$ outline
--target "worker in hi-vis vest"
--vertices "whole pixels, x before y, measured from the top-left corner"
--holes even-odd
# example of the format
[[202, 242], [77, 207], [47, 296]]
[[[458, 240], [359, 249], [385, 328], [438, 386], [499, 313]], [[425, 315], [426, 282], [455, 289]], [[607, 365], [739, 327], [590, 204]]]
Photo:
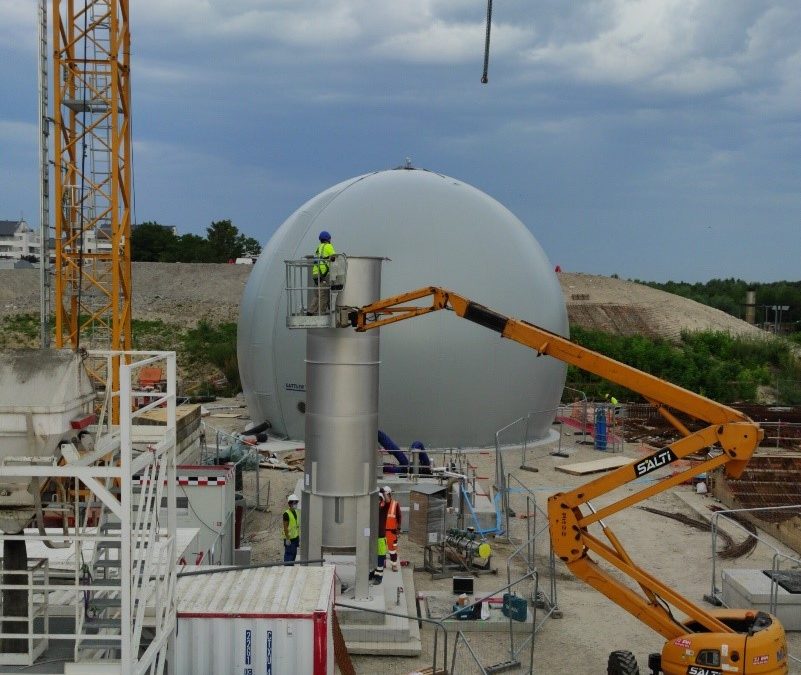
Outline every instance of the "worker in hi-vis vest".
[[336, 252], [331, 242], [331, 234], [324, 230], [319, 233], [319, 244], [315, 252], [312, 270], [312, 279], [315, 287], [311, 291], [311, 296], [308, 309], [308, 315], [326, 314], [329, 310], [330, 264], [334, 260]]
[[397, 547], [398, 537], [401, 526], [401, 514], [399, 502], [392, 497], [392, 492], [390, 486], [384, 486], [383, 491], [385, 500], [387, 501], [386, 530], [387, 549], [393, 571], [398, 571], [399, 567]]
[[620, 416], [621, 408], [618, 399], [608, 393], [605, 394], [605, 399], [610, 405], [608, 413], [608, 418], [609, 424], [615, 424], [616, 418]]
[[391, 497], [391, 495], [385, 494], [385, 488], [381, 487], [379, 491], [379, 504], [377, 550], [377, 565], [370, 573], [369, 578], [375, 586], [382, 583], [384, 572], [386, 556], [388, 551], [386, 526], [388, 509]]
[[296, 559], [300, 538], [300, 516], [297, 507], [299, 500], [295, 494], [290, 494], [287, 499], [288, 507], [282, 514], [283, 525], [284, 563], [288, 565], [292, 565]]

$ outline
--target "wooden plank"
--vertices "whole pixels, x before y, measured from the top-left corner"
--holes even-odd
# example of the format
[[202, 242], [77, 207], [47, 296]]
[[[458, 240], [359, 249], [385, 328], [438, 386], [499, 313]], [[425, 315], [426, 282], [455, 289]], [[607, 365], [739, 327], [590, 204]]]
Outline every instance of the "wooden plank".
[[[142, 414], [135, 418], [134, 424], [151, 425], [166, 425], [167, 413], [166, 407], [163, 408], [159, 407], [150, 410]], [[188, 418], [193, 419], [199, 419], [200, 415], [200, 406], [197, 404], [184, 404], [176, 406], [176, 424], [180, 424], [184, 420]]]
[[602, 459], [571, 464], [556, 466], [556, 470], [573, 475], [585, 475], [598, 472], [608, 471], [632, 463], [635, 459], [623, 456], [617, 456]]

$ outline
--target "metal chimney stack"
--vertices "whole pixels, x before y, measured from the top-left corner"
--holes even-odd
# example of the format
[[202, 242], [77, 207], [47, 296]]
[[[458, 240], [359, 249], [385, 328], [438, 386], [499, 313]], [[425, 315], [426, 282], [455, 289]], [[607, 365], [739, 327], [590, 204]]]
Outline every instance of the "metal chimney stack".
[[356, 554], [355, 600], [369, 598], [369, 573], [376, 554], [377, 520], [377, 490], [376, 479], [379, 373], [379, 330], [359, 334], [346, 323], [347, 308], [360, 307], [380, 298], [381, 266], [383, 258], [348, 256], [345, 285], [332, 300], [332, 324], [339, 327], [307, 328], [306, 369], [305, 453], [301, 516], [301, 559], [318, 559], [326, 553]]
[[756, 290], [746, 290], [745, 309], [745, 321], [753, 326], [756, 322]]

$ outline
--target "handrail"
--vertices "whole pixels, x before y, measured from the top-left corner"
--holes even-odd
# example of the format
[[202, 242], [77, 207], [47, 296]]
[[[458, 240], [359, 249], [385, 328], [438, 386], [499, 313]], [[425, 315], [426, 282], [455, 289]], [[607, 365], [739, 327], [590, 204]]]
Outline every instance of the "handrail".
[[581, 400], [570, 403], [564, 403], [560, 401], [560, 407], [565, 406], [571, 406], [575, 403], [578, 402], [582, 404], [581, 435], [581, 442], [585, 443], [587, 434], [586, 429], [586, 416], [588, 404], [588, 399], [585, 392], [582, 390], [564, 386], [563, 391], [562, 398], [564, 398], [564, 393], [569, 391], [571, 392], [575, 392], [581, 395]]
[[[496, 473], [495, 482], [496, 491], [501, 495], [501, 510], [508, 538], [508, 517], [509, 511], [508, 486], [506, 480], [506, 471], [500, 439], [502, 434], [522, 422], [526, 422], [519, 444], [506, 444], [515, 447], [519, 445], [523, 458], [523, 464], [525, 464], [525, 455], [529, 443], [528, 434], [531, 417], [535, 415], [539, 415], [552, 412], [557, 413], [558, 407], [531, 411], [504, 426], [495, 432], [495, 444], [496, 452], [495, 469]], [[561, 429], [559, 439], [561, 446]]]
[[[500, 435], [522, 421], [527, 420], [527, 416], [522, 416], [496, 431], [495, 436], [496, 457], [495, 458], [495, 490], [500, 494], [501, 507], [501, 511], [505, 518], [509, 511], [508, 498], [508, 493], [506, 489], [505, 480], [506, 473], [500, 441]], [[523, 447], [523, 442], [527, 433], [527, 427], [521, 440], [520, 446]]]
[[[531, 545], [530, 549], [527, 553], [528, 557], [528, 564], [533, 559], [535, 554], [534, 545], [536, 538], [544, 534], [549, 534], [549, 529], [547, 512], [538, 505], [536, 501], [536, 495], [515, 476], [510, 473], [509, 477], [515, 480], [527, 494], [527, 515], [530, 511], [530, 503], [534, 503], [534, 533], [531, 535], [529, 524], [531, 519], [526, 518], [527, 532], [527, 543]], [[551, 546], [549, 536], [549, 553], [548, 557], [549, 561], [549, 589], [550, 595], [549, 602], [551, 606], [537, 627], [541, 626], [548, 617], [559, 611], [558, 604], [556, 580], [556, 569], [555, 556]], [[544, 519], [545, 524], [538, 529], [536, 525], [536, 518], [537, 514], [541, 514]]]
[[482, 535], [496, 533], [500, 531], [496, 517], [496, 527], [484, 529], [480, 527], [479, 521], [473, 506], [470, 501], [469, 493], [465, 489], [464, 484], [460, 482], [459, 484], [459, 488], [470, 513], [471, 518], [475, 524], [475, 530], [477, 534]]
[[[729, 514], [740, 513], [751, 513], [790, 510], [792, 509], [797, 510], [801, 509], [801, 505], [786, 505], [784, 506], [726, 509], [714, 512], [710, 520], [711, 526], [712, 568], [711, 589], [709, 599], [714, 602], [718, 600], [716, 584], [717, 570], [716, 559], [717, 561], [717, 534], [719, 527], [718, 521], [723, 517], [732, 525], [744, 531], [750, 536], [754, 536], [758, 542], [763, 543], [776, 553], [781, 553], [777, 547], [768, 541], [760, 537], [749, 530], [742, 524], [730, 517]], [[801, 558], [798, 563], [801, 564]]]

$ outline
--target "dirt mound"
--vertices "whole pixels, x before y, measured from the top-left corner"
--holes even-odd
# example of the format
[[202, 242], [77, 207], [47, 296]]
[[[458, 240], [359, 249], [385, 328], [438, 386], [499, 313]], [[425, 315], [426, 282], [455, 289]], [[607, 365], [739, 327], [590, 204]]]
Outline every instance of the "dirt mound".
[[[133, 263], [133, 314], [135, 319], [146, 320], [158, 320], [185, 325], [195, 325], [198, 320], [206, 318], [214, 323], [238, 320], [239, 306], [246, 283], [252, 267], [244, 265], [222, 264], [191, 264]], [[39, 312], [39, 270], [0, 270], [0, 315], [35, 312]]]
[[[626, 335], [638, 334], [677, 340], [682, 331], [717, 330], [737, 335], [763, 336], [762, 331], [723, 312], [674, 295], [632, 282], [600, 276], [575, 273], [559, 273], [570, 322], [585, 328]], [[214, 322], [237, 320], [243, 291], [252, 267], [243, 265], [219, 264], [188, 264], [134, 263], [133, 268], [134, 318], [193, 325], [202, 317]], [[38, 269], [25, 270], [0, 270], [0, 315], [39, 312], [39, 292]]]
[[683, 331], [720, 331], [739, 336], [764, 337], [765, 333], [754, 326], [721, 311], [675, 295], [633, 282], [601, 276], [576, 273], [560, 273], [559, 277], [566, 303], [570, 322], [583, 328], [623, 335], [639, 334], [677, 341]]

